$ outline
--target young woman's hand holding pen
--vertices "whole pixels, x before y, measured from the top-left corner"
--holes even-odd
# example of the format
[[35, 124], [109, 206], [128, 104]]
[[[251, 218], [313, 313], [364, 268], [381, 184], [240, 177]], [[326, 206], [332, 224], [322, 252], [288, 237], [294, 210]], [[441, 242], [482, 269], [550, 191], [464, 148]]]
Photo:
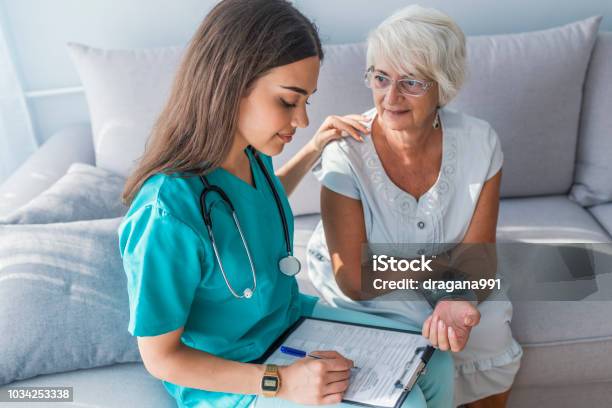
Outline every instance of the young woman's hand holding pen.
[[281, 384], [278, 397], [298, 403], [305, 404], [332, 404], [339, 403], [348, 387], [351, 369], [354, 365], [352, 360], [347, 359], [335, 351], [318, 351], [310, 353], [319, 358], [305, 357], [288, 366], [279, 367], [279, 373], [281, 380]]

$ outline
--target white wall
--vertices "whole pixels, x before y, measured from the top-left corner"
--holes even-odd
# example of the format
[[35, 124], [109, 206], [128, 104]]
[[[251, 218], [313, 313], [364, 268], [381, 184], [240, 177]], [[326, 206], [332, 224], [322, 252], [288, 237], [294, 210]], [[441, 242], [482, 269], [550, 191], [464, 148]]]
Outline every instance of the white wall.
[[[108, 48], [125, 48], [166, 46], [186, 43], [202, 18], [217, 1], [211, 0], [0, 0], [0, 19], [12, 42], [13, 52], [24, 90], [30, 93], [28, 100], [39, 140], [44, 141], [54, 132], [71, 123], [89, 121], [84, 95], [78, 89], [71, 93], [47, 96], [41, 96], [37, 91], [79, 86], [80, 82], [63, 45], [71, 41]], [[612, 0], [591, 0], [573, 1], [539, 0], [422, 0], [419, 4], [438, 8], [453, 17], [468, 35], [508, 33], [549, 28], [594, 15], [603, 15], [602, 30], [612, 31]], [[362, 42], [368, 32], [393, 11], [413, 2], [396, 0], [295, 0], [297, 7], [316, 22], [325, 43]]]

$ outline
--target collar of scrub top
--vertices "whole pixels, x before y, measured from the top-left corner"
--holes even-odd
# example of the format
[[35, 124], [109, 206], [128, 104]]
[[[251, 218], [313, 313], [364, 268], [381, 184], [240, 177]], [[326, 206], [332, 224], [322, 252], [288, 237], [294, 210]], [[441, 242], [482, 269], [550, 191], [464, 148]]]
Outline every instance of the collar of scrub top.
[[[216, 258], [227, 286], [233, 295], [238, 298], [250, 298], [256, 288], [256, 273], [252, 258], [233, 205], [226, 193], [218, 186], [210, 184], [205, 176], [201, 175], [200, 178], [204, 186], [200, 199], [201, 211]], [[206, 195], [211, 193], [217, 193], [228, 207], [231, 211], [234, 223], [239, 233], [250, 264], [253, 277], [253, 288], [247, 288], [243, 291], [243, 295], [238, 295], [230, 284], [222, 264], [212, 229], [212, 219], [210, 210], [205, 203]], [[255, 158], [266, 179], [267, 183], [272, 191], [277, 208], [282, 222], [287, 254], [287, 255], [279, 260], [279, 268], [281, 272], [289, 276], [297, 274], [301, 269], [301, 265], [298, 259], [292, 255], [291, 244], [289, 234], [287, 221], [280, 198], [272, 180], [263, 162], [254, 149], [249, 146], [249, 149]]]

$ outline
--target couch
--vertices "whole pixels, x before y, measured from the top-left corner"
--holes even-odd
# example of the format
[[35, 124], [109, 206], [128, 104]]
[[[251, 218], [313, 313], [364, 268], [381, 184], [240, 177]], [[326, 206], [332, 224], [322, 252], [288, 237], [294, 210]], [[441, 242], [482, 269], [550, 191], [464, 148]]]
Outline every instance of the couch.
[[[488, 120], [498, 132], [505, 155], [498, 237], [499, 241], [610, 243], [612, 239], [612, 116], [612, 33], [597, 32], [597, 18], [555, 29], [514, 35], [469, 38], [470, 79], [451, 107]], [[584, 299], [580, 302], [538, 301], [515, 304], [512, 326], [515, 336], [524, 349], [524, 356], [509, 403], [509, 407], [570, 407], [582, 405], [612, 407], [612, 301]], [[63, 175], [71, 164], [77, 162], [98, 165], [120, 172], [129, 167], [120, 146], [137, 151], [143, 147], [126, 141], [101, 149], [99, 114], [93, 100], [99, 90], [90, 90], [87, 68], [80, 67], [92, 115], [92, 124], [78, 124], [60, 131], [49, 140], [0, 187], [0, 215], [8, 214], [38, 195]], [[75, 406], [102, 407], [132, 406], [169, 407], [174, 405], [158, 380], [149, 375], [140, 362], [134, 362], [34, 377], [0, 387], [69, 385], [75, 387]], [[369, 92], [361, 83], [365, 57], [363, 44], [327, 45], [317, 94], [313, 96], [309, 127], [299, 131], [293, 144], [274, 162], [277, 166], [297, 150], [328, 114], [343, 114], [365, 111], [371, 104]], [[305, 265], [307, 240], [320, 218], [318, 200], [319, 184], [309, 175], [291, 199], [295, 214], [295, 252]], [[302, 292], [317, 294], [305, 272], [298, 276]], [[95, 54], [95, 50], [83, 49], [82, 55]], [[590, 28], [594, 33], [591, 40], [586, 33]]]

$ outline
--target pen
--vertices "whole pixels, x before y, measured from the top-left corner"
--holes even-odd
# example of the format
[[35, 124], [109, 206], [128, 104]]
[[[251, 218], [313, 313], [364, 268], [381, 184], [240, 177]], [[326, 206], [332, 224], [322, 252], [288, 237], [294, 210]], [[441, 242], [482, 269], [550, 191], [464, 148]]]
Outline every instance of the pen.
[[[294, 357], [303, 358], [307, 356], [313, 358], [318, 359], [322, 359], [322, 357], [310, 354], [305, 351], [286, 346], [285, 347], [284, 345], [280, 347], [280, 351], [285, 354], [290, 355]], [[352, 367], [352, 369], [358, 369], [358, 367]]]

